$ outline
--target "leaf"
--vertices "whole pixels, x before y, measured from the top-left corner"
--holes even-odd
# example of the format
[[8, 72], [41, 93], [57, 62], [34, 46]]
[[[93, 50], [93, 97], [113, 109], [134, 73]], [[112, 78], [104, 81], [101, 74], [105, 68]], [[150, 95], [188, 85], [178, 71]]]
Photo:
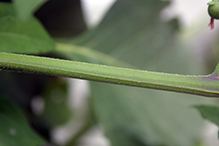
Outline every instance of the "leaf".
[[[91, 86], [93, 98], [93, 105], [98, 122], [103, 127], [104, 131], [110, 140], [113, 146], [139, 145], [139, 143], [145, 145], [162, 144], [170, 146], [190, 146], [194, 144], [194, 141], [198, 140], [202, 121], [199, 119], [197, 114], [187, 107], [192, 103], [202, 103], [204, 100], [186, 95], [166, 92], [146, 90], [91, 82]], [[177, 28], [177, 19], [170, 22], [164, 22], [160, 20], [160, 13], [163, 8], [169, 4], [167, 2], [156, 0], [140, 0], [136, 1], [132, 0], [122, 0], [116, 2], [99, 26], [96, 29], [89, 32], [75, 44], [82, 45], [89, 48], [95, 49], [100, 52], [110, 55], [115, 58], [144, 70], [168, 72], [186, 74], [195, 74], [199, 68], [194, 62], [191, 57], [181, 44], [177, 44], [176, 36]]]
[[0, 136], [0, 140], [1, 146], [28, 146], [38, 146], [44, 143], [44, 140], [40, 137], [34, 132], [32, 130], [29, 126], [24, 116], [21, 112], [12, 102], [5, 98], [1, 97], [0, 98], [0, 127], [1, 131]]
[[[200, 132], [200, 125], [202, 121], [198, 120], [199, 118], [197, 114], [192, 111], [188, 107], [188, 100], [192, 96], [184, 96], [180, 94], [169, 93], [161, 92], [155, 92], [151, 90], [133, 88], [120, 86], [110, 85], [92, 82], [91, 86], [93, 98], [93, 104], [97, 119], [101, 126], [103, 126], [106, 135], [111, 141], [113, 146], [130, 146], [138, 145], [139, 141], [145, 145], [149, 145], [164, 144], [170, 146], [177, 144], [178, 146], [182, 146], [185, 144], [188, 146], [193, 144], [194, 141], [198, 139], [198, 132]], [[192, 100], [191, 103], [195, 103]]]
[[13, 8], [11, 4], [4, 3], [0, 3], [0, 25], [1, 23], [0, 32], [0, 51], [3, 52], [25, 53], [34, 54], [45, 53], [50, 51], [54, 49], [54, 43], [48, 35], [42, 26], [38, 21], [38, 20], [32, 17], [26, 21], [24, 22], [21, 21], [16, 18], [15, 15]]
[[200, 113], [203, 118], [212, 122], [218, 126], [219, 126], [219, 108], [218, 106], [208, 105], [198, 105], [193, 107], [196, 108]]
[[21, 21], [25, 21], [29, 18], [30, 18], [33, 12], [38, 9], [41, 5], [47, 1], [48, 0], [13, 0], [14, 8], [15, 6], [16, 13], [18, 16], [18, 17]]

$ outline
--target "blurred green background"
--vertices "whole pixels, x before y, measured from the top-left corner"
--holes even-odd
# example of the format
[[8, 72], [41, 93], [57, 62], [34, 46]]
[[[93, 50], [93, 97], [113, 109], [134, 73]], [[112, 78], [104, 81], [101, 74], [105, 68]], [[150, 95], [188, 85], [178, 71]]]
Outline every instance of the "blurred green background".
[[[191, 95], [146, 89], [142, 89], [94, 82], [86, 82], [78, 80], [38, 75], [22, 74], [7, 72], [0, 72], [0, 90], [1, 96], [8, 97], [2, 99], [0, 110], [0, 129], [2, 128], [0, 139], [4, 146], [14, 145], [7, 142], [13, 140], [15, 145], [36, 145], [44, 140], [53, 145], [82, 146], [177, 146], [216, 146], [217, 143], [210, 144], [204, 135], [206, 124], [197, 111], [191, 107], [192, 105], [203, 104], [217, 104], [218, 100]], [[181, 27], [179, 18], [163, 19], [163, 10], [170, 5], [171, 1], [151, 0], [117, 0], [112, 6], [98, 25], [91, 28], [87, 27], [81, 0], [50, 0], [41, 6], [34, 14], [55, 41], [61, 43], [66, 43], [74, 46], [67, 49], [56, 49], [47, 53], [40, 53], [39, 55], [100, 64], [104, 64], [123, 67], [130, 67], [145, 70], [172, 73], [195, 75], [212, 73], [218, 61], [218, 28], [210, 32], [207, 28], [208, 21], [203, 21], [202, 17], [198, 17], [190, 27]], [[12, 104], [6, 99], [9, 99], [20, 108], [28, 120], [25, 126], [21, 121], [26, 118], [19, 114], [12, 114], [19, 109], [3, 105]], [[34, 136], [28, 134], [30, 129], [23, 130], [19, 127], [28, 127], [28, 122], [38, 135], [32, 133]], [[103, 54], [110, 56], [113, 60], [107, 61]], [[20, 140], [29, 135], [30, 137], [28, 142]], [[8, 125], [10, 136], [4, 135], [9, 131], [4, 125]], [[16, 132], [9, 127], [12, 125], [16, 128]], [[10, 118], [4, 119], [6, 112]], [[213, 136], [217, 137], [217, 129]], [[97, 51], [99, 56], [94, 56]], [[118, 60], [123, 63], [117, 63]], [[206, 26], [201, 24], [206, 23]]]

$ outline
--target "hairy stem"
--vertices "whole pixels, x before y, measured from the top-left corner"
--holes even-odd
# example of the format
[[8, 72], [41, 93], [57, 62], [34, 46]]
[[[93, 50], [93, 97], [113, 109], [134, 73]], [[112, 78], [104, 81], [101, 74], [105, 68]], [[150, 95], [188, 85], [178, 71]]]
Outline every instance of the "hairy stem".
[[56, 59], [43, 57], [39, 57], [27, 55], [21, 55], [8, 53], [4, 53], [0, 52], [0, 68], [3, 70], [10, 70], [22, 72], [43, 74], [63, 77], [67, 77], [83, 79], [116, 84], [156, 89], [178, 92], [193, 94], [211, 97], [219, 97], [219, 84], [218, 75], [214, 73], [214, 74], [206, 76], [192, 76], [173, 74], [162, 73], [154, 72], [124, 68], [101, 65], [79, 62]]

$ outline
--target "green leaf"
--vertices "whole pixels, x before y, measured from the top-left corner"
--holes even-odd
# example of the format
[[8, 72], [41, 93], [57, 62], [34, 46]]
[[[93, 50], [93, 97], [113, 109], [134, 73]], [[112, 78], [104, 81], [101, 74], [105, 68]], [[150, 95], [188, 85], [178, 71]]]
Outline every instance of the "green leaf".
[[1, 146], [28, 146], [38, 146], [43, 144], [44, 142], [45, 144], [44, 140], [40, 137], [34, 132], [32, 130], [29, 126], [24, 116], [18, 108], [12, 102], [5, 98], [1, 97], [0, 98], [0, 127], [1, 131], [0, 136], [0, 140]]
[[219, 108], [218, 106], [210, 105], [198, 105], [193, 107], [196, 108], [200, 113], [203, 118], [212, 122], [218, 126], [219, 126]]
[[47, 1], [48, 0], [13, 0], [14, 8], [15, 6], [16, 13], [18, 16], [18, 17], [21, 21], [25, 21], [29, 18], [30, 18], [33, 12], [38, 9], [41, 5]]
[[[118, 86], [92, 82], [91, 86], [93, 98], [93, 104], [98, 121], [103, 128], [105, 133], [107, 137], [111, 140], [112, 146], [139, 146], [139, 142], [143, 145], [150, 145], [163, 144], [169, 146], [175, 146], [177, 143], [177, 146], [192, 146], [194, 141], [198, 140], [198, 134], [200, 131], [199, 127], [202, 121], [200, 121], [199, 117], [195, 112], [188, 108], [188, 103], [189, 99], [195, 97], [189, 96], [184, 96], [180, 94], [167, 93], [163, 92], [156, 92], [149, 90], [132, 88], [128, 87]], [[195, 102], [190, 100], [191, 104]]]
[[11, 4], [4, 3], [0, 3], [0, 25], [1, 23], [0, 32], [0, 51], [3, 52], [25, 53], [34, 54], [45, 53], [53, 50], [54, 48], [54, 43], [49, 36], [42, 26], [38, 21], [38, 20], [32, 17], [26, 21], [24, 22], [23, 22], [19, 20], [15, 17], [15, 13]]

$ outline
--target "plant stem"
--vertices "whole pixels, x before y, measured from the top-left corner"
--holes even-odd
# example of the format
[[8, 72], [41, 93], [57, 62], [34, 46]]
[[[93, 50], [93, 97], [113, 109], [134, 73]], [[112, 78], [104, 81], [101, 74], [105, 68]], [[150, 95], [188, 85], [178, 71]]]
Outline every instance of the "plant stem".
[[119, 66], [132, 67], [131, 65], [121, 61], [108, 55], [97, 51], [90, 48], [79, 46], [71, 44], [56, 43], [56, 45], [55, 50], [60, 53], [60, 52], [62, 53], [75, 54], [85, 56], [88, 58], [95, 60], [103, 64], [111, 65], [115, 66], [115, 65]]
[[83, 79], [116, 84], [156, 89], [178, 92], [193, 94], [211, 97], [219, 97], [219, 83], [218, 76], [214, 71], [214, 74], [206, 76], [193, 76], [163, 73], [153, 72], [123, 68], [101, 65], [79, 62], [56, 59], [43, 57], [39, 57], [27, 55], [21, 55], [17, 54], [5, 53], [0, 52], [0, 68], [3, 70], [9, 70], [28, 73], [34, 73], [50, 75], [63, 77], [67, 77]]

